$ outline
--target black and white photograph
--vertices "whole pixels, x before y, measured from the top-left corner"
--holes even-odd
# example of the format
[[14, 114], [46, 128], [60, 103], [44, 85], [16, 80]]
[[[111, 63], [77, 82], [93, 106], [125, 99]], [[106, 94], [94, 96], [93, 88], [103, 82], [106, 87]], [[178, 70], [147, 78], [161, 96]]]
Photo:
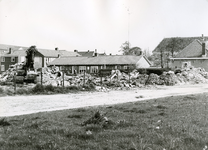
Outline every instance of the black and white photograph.
[[208, 150], [208, 7], [208, 0], [0, 0], [0, 150]]

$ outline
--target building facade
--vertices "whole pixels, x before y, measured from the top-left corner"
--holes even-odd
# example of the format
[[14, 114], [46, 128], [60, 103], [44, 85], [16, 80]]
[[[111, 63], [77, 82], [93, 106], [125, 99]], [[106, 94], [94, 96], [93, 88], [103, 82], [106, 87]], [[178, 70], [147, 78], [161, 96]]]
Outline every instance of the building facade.
[[147, 68], [151, 66], [151, 64], [149, 60], [144, 56], [140, 56], [122, 55], [105, 55], [107, 56], [91, 57], [63, 57], [56, 59], [50, 63], [49, 62], [49, 66], [54, 66], [59, 67], [60, 70], [64, 70], [65, 72], [69, 74], [84, 73], [84, 72], [94, 74], [92, 73], [97, 73], [102, 69], [109, 69], [113, 70], [115, 69], [124, 70], [129, 68]]
[[173, 58], [169, 59], [171, 60], [171, 67], [172, 69], [177, 68], [181, 68], [192, 67], [192, 66], [196, 68], [204, 68], [207, 72], [208, 70], [208, 51], [207, 47], [208, 43], [205, 41], [204, 41], [195, 40], [186, 47], [179, 53]]
[[[0, 73], [5, 72], [10, 66], [15, 64], [18, 63], [23, 63], [26, 59], [26, 50], [30, 47], [25, 47], [15, 46], [7, 45], [9, 46], [3, 45], [3, 46], [0, 44], [0, 48], [3, 52], [1, 53], [0, 54]], [[72, 52], [65, 50], [58, 50], [58, 48], [55, 48], [55, 50], [44, 49], [40, 49], [38, 48], [34, 58], [34, 68], [36, 69], [44, 67], [47, 67], [48, 63], [49, 63], [58, 58], [62, 56], [81, 56], [76, 52]], [[1, 45], [2, 47], [1, 49]], [[4, 51], [3, 50], [4, 48]]]

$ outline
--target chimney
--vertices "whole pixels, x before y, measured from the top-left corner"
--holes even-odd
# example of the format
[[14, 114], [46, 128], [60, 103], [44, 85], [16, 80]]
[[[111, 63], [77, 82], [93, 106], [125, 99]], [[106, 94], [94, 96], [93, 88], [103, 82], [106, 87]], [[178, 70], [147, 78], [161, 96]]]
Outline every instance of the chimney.
[[12, 48], [9, 48], [9, 50], [8, 54], [12, 54]]
[[202, 57], [206, 57], [206, 45], [204, 40], [203, 33], [202, 35]]
[[97, 52], [97, 49], [95, 49], [95, 51], [94, 56], [97, 57], [98, 56]]
[[56, 47], [55, 50], [58, 51], [58, 47]]
[[202, 44], [202, 56], [206, 56], [205, 43], [204, 41]]

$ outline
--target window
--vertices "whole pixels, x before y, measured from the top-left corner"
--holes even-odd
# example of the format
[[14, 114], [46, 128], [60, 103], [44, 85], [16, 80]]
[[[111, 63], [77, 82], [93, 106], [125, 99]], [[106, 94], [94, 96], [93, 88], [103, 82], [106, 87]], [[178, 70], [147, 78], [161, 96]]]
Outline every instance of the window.
[[15, 57], [11, 57], [11, 62], [15, 62]]
[[124, 66], [124, 69], [128, 69], [128, 66]]
[[187, 68], [191, 66], [191, 62], [182, 62], [182, 68]]
[[1, 71], [5, 71], [5, 66], [3, 65], [1, 65]]
[[80, 74], [85, 72], [83, 71], [86, 71], [86, 66], [79, 66], [79, 72]]
[[65, 66], [60, 66], [60, 70], [63, 71], [61, 70], [65, 70]]
[[1, 57], [1, 62], [5, 62], [5, 57]]
[[91, 73], [98, 73], [98, 66], [91, 66], [90, 74]]

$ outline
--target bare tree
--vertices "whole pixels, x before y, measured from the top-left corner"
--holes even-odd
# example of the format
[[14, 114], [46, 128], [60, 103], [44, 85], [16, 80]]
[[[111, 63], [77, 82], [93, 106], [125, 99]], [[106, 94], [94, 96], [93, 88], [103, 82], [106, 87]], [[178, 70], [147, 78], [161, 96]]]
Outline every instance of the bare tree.
[[171, 40], [166, 47], [167, 51], [169, 51], [171, 53], [171, 57], [174, 57], [174, 54], [176, 46], [176, 38], [171, 38]]

